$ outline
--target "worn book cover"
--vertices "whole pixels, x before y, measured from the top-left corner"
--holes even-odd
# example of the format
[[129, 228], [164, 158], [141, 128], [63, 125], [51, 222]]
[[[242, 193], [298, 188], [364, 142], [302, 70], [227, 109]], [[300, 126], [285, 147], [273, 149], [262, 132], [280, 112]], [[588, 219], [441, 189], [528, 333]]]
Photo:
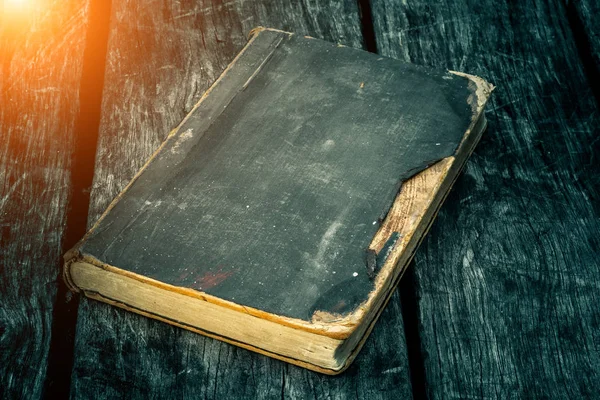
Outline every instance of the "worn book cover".
[[260, 28], [253, 31], [247, 45], [80, 242], [65, 255], [64, 277], [72, 288], [92, 298], [317, 371], [335, 375], [347, 367], [359, 351], [452, 184], [486, 125], [482, 110], [493, 87], [480, 78], [453, 72], [432, 70], [350, 48], [281, 31]]

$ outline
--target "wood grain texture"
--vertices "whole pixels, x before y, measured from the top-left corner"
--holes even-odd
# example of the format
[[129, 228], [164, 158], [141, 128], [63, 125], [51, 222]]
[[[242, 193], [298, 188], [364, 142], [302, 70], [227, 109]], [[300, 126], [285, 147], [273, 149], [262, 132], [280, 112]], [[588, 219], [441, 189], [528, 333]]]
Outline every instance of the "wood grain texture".
[[411, 2], [373, 1], [373, 12], [379, 51], [385, 55], [419, 63], [469, 72], [484, 77], [497, 86], [487, 114], [489, 127], [416, 256], [414, 286], [418, 320], [405, 322], [418, 324], [426, 385], [416, 389], [431, 398], [580, 398], [599, 394], [600, 342], [600, 312], [597, 306], [600, 294], [599, 217], [598, 108], [585, 77], [562, 4], [552, 1], [494, 2], [493, 6], [475, 1]]
[[[249, 30], [260, 25], [306, 34], [360, 48], [362, 39], [356, 2], [349, 0], [341, 2], [295, 1], [163, 2], [114, 0], [113, 7], [99, 148], [89, 223], [93, 223], [112, 199], [127, 183], [165, 137], [183, 118], [204, 92], [244, 45]], [[360, 356], [346, 373], [338, 377], [327, 377], [109, 306], [83, 298], [80, 306], [72, 381], [72, 398], [150, 397], [244, 398], [315, 397], [345, 398], [350, 397], [387, 398], [392, 394], [402, 398], [410, 398], [411, 392], [402, 321], [398, 300], [395, 295]]]
[[53, 305], [56, 294], [56, 281], [60, 266], [60, 246], [64, 228], [65, 208], [69, 190], [70, 147], [79, 110], [79, 92], [87, 21], [88, 1], [49, 1], [28, 7], [6, 2], [0, 12], [0, 53], [1, 57], [0, 88], [0, 355], [0, 398], [39, 398], [42, 394], [48, 356]]

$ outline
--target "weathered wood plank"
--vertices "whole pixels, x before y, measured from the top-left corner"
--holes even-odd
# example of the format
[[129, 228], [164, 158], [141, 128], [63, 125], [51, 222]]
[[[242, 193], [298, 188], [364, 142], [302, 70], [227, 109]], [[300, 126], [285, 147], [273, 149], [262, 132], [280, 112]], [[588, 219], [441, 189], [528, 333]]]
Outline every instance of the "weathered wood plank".
[[41, 398], [46, 376], [53, 308], [60, 262], [60, 249], [65, 220], [65, 209], [70, 187], [70, 151], [79, 110], [79, 95], [83, 56], [88, 19], [88, 1], [56, 1], [32, 4], [5, 1], [0, 12], [0, 52], [1, 56], [0, 87], [0, 364], [0, 398]]
[[[97, 164], [89, 222], [93, 222], [166, 136], [182, 119], [243, 46], [250, 28], [260, 25], [287, 30], [357, 47], [363, 45], [356, 2], [352, 0], [340, 2], [294, 1], [235, 1], [161, 2], [114, 0]], [[129, 398], [164, 397], [218, 398], [323, 397], [344, 398], [357, 395], [372, 398], [388, 398], [391, 392], [402, 398], [410, 397], [411, 393], [402, 321], [398, 297], [394, 296], [364, 349], [349, 371], [338, 377], [327, 377], [96, 302], [83, 299], [79, 311], [72, 388], [72, 398], [112, 398], [116, 396]]]
[[584, 398], [600, 393], [599, 310], [600, 286], [600, 229], [598, 191], [600, 165], [597, 161], [600, 114], [582, 67], [562, 4], [556, 1], [483, 2], [446, 0], [439, 2], [374, 0], [373, 5], [374, 24], [380, 53], [401, 59], [480, 75], [498, 85], [487, 114], [489, 129], [448, 198], [416, 258], [414, 289], [418, 320], [404, 322], [419, 325], [425, 386], [415, 390], [434, 398]]

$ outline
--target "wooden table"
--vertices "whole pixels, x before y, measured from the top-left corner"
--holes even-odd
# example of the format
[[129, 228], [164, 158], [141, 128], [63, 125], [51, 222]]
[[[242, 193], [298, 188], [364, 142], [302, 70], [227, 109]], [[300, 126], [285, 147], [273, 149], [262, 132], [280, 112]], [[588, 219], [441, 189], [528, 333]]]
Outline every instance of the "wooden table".
[[[235, 0], [229, 1], [47, 0], [22, 11], [9, 0], [0, 16], [0, 275], [0, 398], [38, 398], [42, 395], [81, 398], [399, 398], [563, 398], [600, 397], [600, 36], [599, 5], [592, 0], [443, 1], [359, 0]], [[480, 75], [498, 86], [486, 113], [490, 126], [448, 198], [408, 272], [353, 366], [339, 377], [324, 376], [68, 293], [59, 277], [62, 251], [77, 241], [244, 45], [249, 29], [259, 25], [283, 29], [365, 49], [402, 60]]]

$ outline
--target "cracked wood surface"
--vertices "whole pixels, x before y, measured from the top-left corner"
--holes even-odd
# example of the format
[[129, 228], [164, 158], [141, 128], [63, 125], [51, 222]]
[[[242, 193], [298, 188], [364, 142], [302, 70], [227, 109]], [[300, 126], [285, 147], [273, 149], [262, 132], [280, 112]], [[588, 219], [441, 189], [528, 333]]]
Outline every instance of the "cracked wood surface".
[[[181, 121], [204, 92], [245, 44], [249, 30], [260, 25], [286, 30], [360, 48], [363, 44], [357, 2], [271, 1], [249, 2], [245, 1], [182, 3], [156, 3], [113, 0], [99, 144], [89, 220], [92, 224], [112, 199], [123, 188], [171, 130]], [[411, 397], [411, 390], [399, 297], [395, 294], [360, 355], [347, 372], [338, 377], [328, 377], [109, 306], [82, 298], [79, 313], [71, 393], [74, 398], [149, 397], [242, 398], [300, 397], [365, 398]]]
[[40, 398], [46, 376], [53, 308], [61, 256], [60, 249], [65, 223], [65, 209], [70, 187], [69, 172], [71, 156], [70, 151], [79, 110], [79, 93], [88, 16], [88, 1], [47, 1], [43, 7], [21, 9], [12, 2], [5, 3], [0, 11], [0, 317], [0, 398]]
[[492, 6], [476, 1], [411, 2], [403, 4], [389, 0], [374, 0], [372, 12], [380, 54], [418, 63], [463, 71], [482, 76], [497, 86], [486, 114], [490, 126], [450, 194], [416, 257], [412, 280], [402, 287], [412, 289], [417, 308], [415, 320], [405, 321], [406, 326], [417, 326], [420, 340], [422, 381], [415, 391], [432, 398], [587, 398], [600, 392], [599, 314], [598, 304], [600, 267], [599, 246], [600, 232], [598, 190], [600, 165], [597, 161], [599, 112], [575, 45], [563, 4], [557, 1], [498, 1]]

